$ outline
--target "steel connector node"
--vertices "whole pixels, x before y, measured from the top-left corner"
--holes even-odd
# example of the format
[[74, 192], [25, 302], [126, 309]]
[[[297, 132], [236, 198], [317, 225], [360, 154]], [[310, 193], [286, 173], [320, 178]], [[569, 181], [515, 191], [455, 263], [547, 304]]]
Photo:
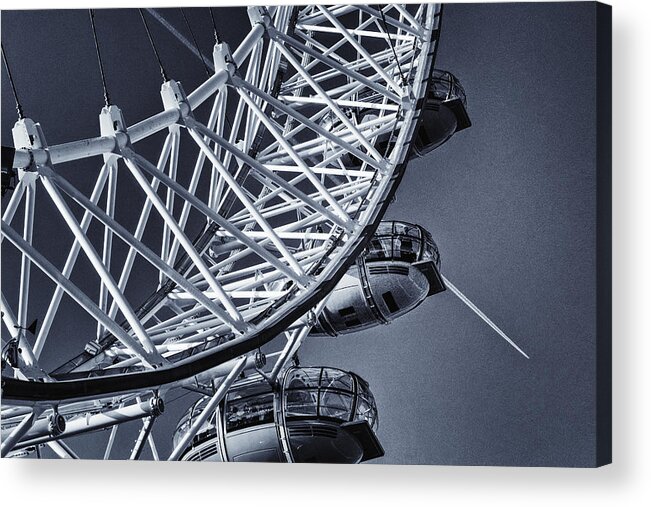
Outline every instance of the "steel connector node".
[[158, 396], [154, 396], [149, 400], [149, 404], [151, 409], [151, 416], [157, 417], [164, 413], [165, 407], [164, 402], [162, 398]]
[[66, 420], [62, 415], [55, 411], [48, 419], [48, 432], [50, 436], [56, 437], [60, 435], [65, 431], [66, 427]]

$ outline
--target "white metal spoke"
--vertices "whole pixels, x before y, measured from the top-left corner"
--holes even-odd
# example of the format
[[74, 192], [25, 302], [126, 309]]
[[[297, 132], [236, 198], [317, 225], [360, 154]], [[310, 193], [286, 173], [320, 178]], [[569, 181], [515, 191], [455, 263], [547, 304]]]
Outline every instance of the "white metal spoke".
[[[414, 29], [408, 25], [397, 20], [391, 16], [385, 14], [385, 18], [387, 23], [397, 28], [418, 38], [422, 38], [422, 31]], [[359, 5], [358, 8], [362, 11], [368, 14], [378, 20], [382, 20], [382, 15], [378, 10], [371, 7], [367, 5]], [[382, 11], [387, 11], [393, 6], [390, 4], [382, 8]]]
[[101, 279], [106, 286], [140, 342], [146, 354], [150, 364], [163, 363], [162, 359], [157, 353], [142, 324], [136, 315], [133, 309], [117, 286], [115, 281], [103, 263], [69, 208], [56, 188], [47, 177], [42, 177], [43, 185], [70, 229]]
[[60, 458], [65, 459], [80, 459], [76, 454], [62, 439], [58, 441], [53, 441], [46, 443]]
[[[166, 185], [174, 187], [177, 193], [182, 196], [190, 203], [234, 237], [245, 244], [263, 258], [273, 262], [276, 267], [298, 281], [302, 281], [296, 274], [261, 247], [232, 225], [222, 217], [209, 208], [201, 201], [175, 182], [171, 180], [161, 173], [151, 164], [145, 159], [132, 152], [132, 157], [138, 162], [139, 166], [155, 177], [161, 180]], [[181, 233], [178, 240], [186, 243], [186, 251], [193, 257], [198, 256], [187, 239], [181, 239], [185, 237]], [[164, 206], [153, 194], [150, 198], [157, 202], [161, 210], [165, 213]], [[197, 265], [203, 273], [205, 265], [200, 259]], [[211, 277], [204, 273], [206, 280], [210, 280]], [[168, 220], [174, 220], [168, 214]], [[219, 293], [219, 289], [212, 288]], [[127, 160], [129, 164], [134, 165]], [[146, 192], [150, 193], [147, 189]]]
[[[200, 150], [198, 154], [188, 189], [190, 193], [195, 194], [202, 174], [202, 170], [206, 157], [204, 152]], [[216, 126], [220, 131], [223, 127], [223, 122], [217, 125], [218, 118], [218, 114], [223, 106], [222, 100], [224, 95], [220, 93], [213, 103], [207, 127], [213, 131]], [[191, 205], [188, 201], [184, 201], [179, 223], [181, 228], [185, 228], [188, 220], [191, 209]], [[210, 194], [208, 201], [209, 206], [214, 209], [213, 203], [214, 201], [213, 191], [217, 185], [218, 174], [214, 167], [211, 174]], [[180, 245], [177, 239], [174, 238], [168, 259], [168, 263], [172, 265], [176, 258]], [[227, 88], [224, 88], [225, 93]]]
[[[64, 292], [62, 287], [57, 284], [37, 335], [34, 347], [34, 353], [36, 357], [40, 357], [54, 319]], [[69, 278], [76, 262], [81, 246], [79, 242], [75, 240], [67, 257], [62, 273], [64, 277]], [[103, 190], [107, 177], [107, 167], [105, 164], [101, 169], [90, 199], [92, 203], [97, 203]], [[86, 233], [91, 221], [92, 216], [90, 212], [85, 212], [80, 223], [82, 231]], [[99, 307], [106, 313], [106, 308], [102, 308], [100, 303]]]
[[[231, 317], [230, 321], [234, 327], [242, 331], [243, 329], [241, 315], [230, 299], [216, 281], [210, 274], [207, 267], [192, 245], [190, 241], [166, 208], [158, 196], [151, 188], [139, 169], [135, 162], [128, 158], [125, 161], [135, 179], [147, 195], [148, 198], [175, 235], [185, 250], [192, 259], [196, 266], [208, 282], [215, 293], [219, 295], [219, 299]], [[138, 160], [140, 167], [147, 167], [142, 158], [133, 153], [133, 158]]]
[[[379, 153], [358, 130], [330, 97], [324, 92], [322, 87], [312, 79], [310, 75], [302, 69], [300, 65], [282, 45], [277, 46], [285, 57], [306, 80], [310, 85], [332, 110], [342, 122], [357, 139], [376, 160], [381, 160], [382, 156]], [[391, 97], [397, 104], [401, 101], [396, 97]], [[354, 76], [355, 79], [366, 79], [359, 75]], [[305, 46], [302, 47], [307, 51], [310, 49]], [[370, 84], [376, 85], [369, 81]]]
[[336, 29], [337, 28], [347, 41], [354, 47], [358, 54], [362, 55], [369, 64], [399, 96], [403, 93], [401, 86], [392, 79], [386, 72], [374, 59], [368, 52], [351, 34], [346, 27], [343, 26], [339, 20], [332, 16], [329, 11], [321, 6], [317, 6], [317, 7]]
[[[106, 212], [109, 217], [113, 218], [115, 211], [117, 180], [117, 161], [113, 156], [107, 161], [108, 167], [108, 186], [106, 198]], [[111, 230], [105, 226], [104, 231], [104, 235], [102, 257], [102, 262], [110, 272], [111, 264], [113, 235]], [[108, 299], [107, 301], [108, 291], [106, 285], [100, 282], [99, 305], [100, 309], [105, 312], [107, 311]], [[104, 330], [99, 322], [97, 328], [97, 339], [100, 339]], [[81, 222], [82, 231], [86, 234], [87, 228]]]
[[[169, 162], [169, 174], [170, 179], [175, 180], [177, 179], [177, 174], [179, 151], [179, 146], [180, 140], [179, 129], [176, 125], [170, 128], [171, 146], [171, 150]], [[170, 246], [169, 244], [171, 231], [167, 223], [165, 223], [162, 236], [161, 253], [161, 259], [168, 259], [170, 252]], [[175, 195], [172, 189], [167, 187], [165, 206], [172, 216], [174, 213], [174, 199]]]
[[[287, 106], [280, 101], [248, 84], [244, 81], [234, 78], [235, 84], [258, 96], [280, 110], [302, 123], [302, 125], [311, 129], [328, 140], [340, 146], [359, 158], [376, 167], [381, 167], [375, 159], [360, 151], [353, 145], [323, 128], [315, 122]], [[331, 101], [320, 98], [324, 106], [330, 106]]]
[[38, 410], [35, 407], [29, 414], [25, 416], [12, 432], [4, 439], [0, 448], [0, 457], [4, 458], [14, 447], [18, 441], [30, 428], [39, 414]]
[[149, 262], [158, 269], [161, 273], [170, 278], [187, 291], [194, 296], [197, 301], [216, 316], [232, 326], [235, 331], [237, 329], [225, 312], [199, 291], [194, 288], [194, 286], [174, 270], [152, 251], [141, 243], [120, 225], [84, 196], [62, 177], [52, 174], [53, 180], [69, 195], [78, 202], [90, 213], [103, 223], [128, 244], [134, 251], [139, 253]]
[[[394, 103], [401, 103], [400, 96], [388, 90], [380, 84], [374, 81], [368, 77], [350, 68], [348, 64], [344, 66], [329, 55], [325, 55], [314, 49], [271, 28], [270, 33], [274, 41], [285, 43], [295, 48], [308, 54], [323, 64], [338, 71], [352, 80], [360, 83], [380, 94], [385, 96]], [[288, 53], [283, 45], [279, 44], [279, 48], [290, 62], [295, 59], [292, 57], [287, 57]], [[309, 74], [301, 72], [303, 78], [309, 83], [314, 81]], [[296, 70], [303, 70], [300, 65], [292, 63]], [[303, 36], [308, 42], [311, 38], [304, 34]], [[315, 90], [318, 89], [312, 85]]]
[[240, 95], [244, 100], [251, 107], [268, 129], [306, 176], [335, 211], [340, 216], [345, 220], [349, 220], [347, 215], [320, 181], [307, 166], [301, 157], [296, 153], [292, 147], [284, 138], [282, 134], [278, 129], [266, 116], [246, 93], [238, 89]]
[[287, 192], [299, 198], [316, 211], [325, 215], [335, 223], [346, 229], [348, 228], [348, 223], [343, 221], [337, 215], [308, 196], [297, 188], [292, 186], [285, 180], [279, 177], [262, 164], [245, 153], [235, 146], [231, 145], [196, 121], [192, 120], [190, 124], [193, 128], [209, 137], [215, 142], [234, 155], [239, 160], [249, 165], [253, 168], [261, 175], [267, 178], [273, 183], [284, 189]]
[[[119, 278], [118, 285], [121, 291], [125, 290], [131, 274], [134, 262], [136, 258], [137, 249], [130, 247]], [[137, 241], [141, 241], [149, 218], [152, 206], [152, 200], [146, 199], [143, 206], [134, 234], [133, 234]], [[166, 138], [157, 164], [157, 168], [161, 169], [167, 162], [171, 149], [171, 137], [169, 134]], [[150, 185], [154, 192], [158, 191], [159, 179], [152, 178]], [[117, 306], [114, 301], [109, 312], [109, 316], [114, 317], [117, 312]]]
[[[20, 288], [18, 308], [18, 326], [24, 330], [27, 325], [27, 312], [29, 293], [30, 274], [31, 264], [27, 256], [23, 254], [21, 260], [20, 283]], [[32, 245], [35, 206], [36, 198], [35, 193], [37, 189], [33, 180], [26, 185], [24, 215], [24, 220], [23, 237], [28, 244]]]
[[228, 375], [224, 378], [219, 387], [206, 406], [201, 414], [193, 422], [192, 426], [174, 449], [168, 459], [168, 461], [174, 461], [178, 459], [187, 446], [192, 440], [198, 431], [208, 419], [214, 411], [218, 404], [223, 398], [226, 395], [227, 391], [245, 367], [247, 361], [247, 357], [242, 357], [236, 364]]
[[102, 311], [99, 308], [90, 298], [65, 277], [44, 257], [23, 240], [11, 227], [2, 222], [2, 234], [6, 236], [16, 247], [27, 255], [33, 263], [34, 263], [69, 295], [94, 318], [101, 321], [106, 328], [113, 334], [135, 355], [141, 358], [145, 364], [150, 365], [149, 358], [150, 354], [146, 351], [140, 343], [129, 335]]
[[21, 201], [25, 191], [25, 186], [22, 180], [17, 184], [12, 195], [3, 215], [2, 220], [9, 224], [11, 224], [15, 213]]
[[272, 226], [264, 219], [232, 175], [221, 163], [210, 149], [201, 136], [190, 128], [190, 133], [199, 147], [206, 155], [217, 169], [222, 177], [241, 202], [256, 220], [258, 224], [274, 243], [281, 252], [283, 257], [294, 270], [297, 274], [299, 278], [304, 278], [305, 274], [276, 233]]

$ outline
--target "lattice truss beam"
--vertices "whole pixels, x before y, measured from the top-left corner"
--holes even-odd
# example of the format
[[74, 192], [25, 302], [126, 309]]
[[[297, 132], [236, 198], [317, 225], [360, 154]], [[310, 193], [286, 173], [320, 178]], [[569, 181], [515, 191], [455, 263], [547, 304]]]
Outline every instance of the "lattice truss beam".
[[[58, 382], [168, 369], [204, 356], [234, 340], [245, 341], [292, 314], [285, 327], [288, 339], [273, 370], [276, 376], [309, 331], [313, 318], [297, 317], [289, 311], [300, 307], [304, 316], [325, 293], [315, 296], [368, 237], [368, 227], [375, 222], [406, 158], [435, 45], [438, 7], [413, 5], [250, 8], [252, 30], [233, 54], [225, 42], [214, 46], [214, 74], [189, 95], [173, 80], [162, 85], [163, 112], [128, 128], [118, 107], [105, 107], [100, 116], [101, 137], [48, 147], [40, 126], [27, 118], [16, 123], [14, 136], [20, 179], [2, 215], [3, 280], [2, 287], [3, 349], [18, 343], [13, 373], [16, 379]], [[144, 392], [98, 396], [91, 411], [83, 401], [56, 406], [73, 421], [76, 414], [131, 411], [146, 422], [153, 412], [143, 407]], [[14, 407], [2, 411], [30, 430], [46, 413]], [[60, 355], [76, 344], [81, 352], [71, 360]], [[29, 320], [40, 318], [35, 337], [28, 333]], [[150, 436], [150, 424], [143, 424], [142, 445]], [[48, 248], [67, 239], [68, 250]]]

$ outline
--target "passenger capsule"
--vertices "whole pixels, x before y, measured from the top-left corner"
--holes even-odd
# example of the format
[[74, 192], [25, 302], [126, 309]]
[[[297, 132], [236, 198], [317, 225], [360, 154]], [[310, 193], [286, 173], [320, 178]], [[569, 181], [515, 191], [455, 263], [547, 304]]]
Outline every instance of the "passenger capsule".
[[[432, 72], [428, 91], [423, 100], [421, 115], [415, 132], [411, 151], [408, 156], [409, 160], [426, 155], [449, 140], [453, 134], [472, 126], [466, 108], [467, 101], [465, 91], [457, 78], [451, 72], [435, 69]], [[372, 132], [382, 126], [380, 103], [382, 98], [378, 93], [366, 90], [363, 96], [357, 97], [359, 103], [367, 103], [367, 107], [358, 107], [351, 110], [353, 118], [359, 128]], [[385, 132], [379, 133], [375, 141], [375, 147], [380, 154], [385, 155], [392, 151], [396, 138], [395, 133]], [[341, 122], [330, 112], [321, 121], [321, 126], [328, 131], [335, 131], [341, 128]], [[361, 159], [347, 153], [342, 158], [342, 164], [351, 169], [356, 169], [362, 165]], [[326, 158], [337, 148], [328, 141], [323, 158]]]
[[448, 71], [433, 69], [429, 89], [424, 103], [419, 125], [416, 131], [412, 152], [410, 158], [421, 157], [425, 155], [441, 145], [451, 138], [453, 134], [471, 126], [471, 122], [467, 113], [466, 106], [467, 102], [465, 91], [456, 77]]
[[364, 252], [350, 268], [331, 293], [313, 331], [313, 335], [337, 335], [355, 332], [382, 324], [387, 324], [417, 307], [429, 296], [445, 290], [445, 286], [439, 272], [440, 266], [439, 251], [430, 234], [421, 226], [399, 221], [382, 221]]
[[[384, 452], [375, 434], [378, 426], [377, 406], [367, 382], [356, 374], [329, 367], [290, 367], [274, 388], [262, 377], [241, 380], [232, 387], [215, 411], [183, 452], [180, 459], [187, 461], [285, 462], [357, 463], [383, 456]], [[209, 397], [204, 397], [194, 404], [178, 424], [173, 439], [175, 448], [208, 403]]]

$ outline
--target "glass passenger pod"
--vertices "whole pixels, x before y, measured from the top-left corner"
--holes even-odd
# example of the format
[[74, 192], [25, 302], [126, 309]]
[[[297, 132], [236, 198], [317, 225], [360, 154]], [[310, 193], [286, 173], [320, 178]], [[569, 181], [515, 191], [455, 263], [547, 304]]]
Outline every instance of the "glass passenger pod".
[[366, 262], [394, 260], [412, 264], [425, 261], [432, 261], [439, 270], [441, 261], [438, 248], [429, 232], [422, 227], [418, 225], [400, 221], [381, 221], [369, 243], [364, 254]]
[[387, 324], [419, 306], [427, 297], [445, 290], [445, 286], [439, 271], [441, 261], [439, 251], [430, 234], [420, 226], [404, 222], [383, 220], [355, 265], [351, 266], [330, 294], [327, 302], [311, 334], [321, 336], [334, 336], [362, 331], [383, 324]]
[[424, 156], [444, 143], [454, 134], [471, 126], [471, 122], [467, 113], [467, 100], [465, 91], [458, 80], [452, 73], [434, 68], [431, 75], [430, 86], [423, 107], [419, 125], [415, 137], [411, 158]]
[[355, 463], [383, 456], [384, 452], [375, 434], [378, 427], [378, 416], [376, 403], [367, 382], [355, 374], [332, 368], [291, 368], [286, 374], [283, 381], [282, 403], [289, 440], [294, 461], [299, 462]]
[[[467, 101], [466, 92], [457, 78], [450, 72], [433, 68], [430, 80], [429, 89], [422, 105], [422, 113], [414, 136], [414, 140], [409, 159], [421, 157], [429, 153], [449, 140], [453, 134], [472, 126], [467, 111]], [[358, 125], [365, 125], [378, 119], [380, 112], [370, 104], [381, 102], [382, 96], [373, 91], [366, 90], [357, 96], [358, 101], [370, 105], [355, 108], [351, 111], [354, 119]], [[388, 132], [378, 136], [375, 142], [376, 149], [385, 156], [389, 154], [394, 147], [395, 137]], [[339, 127], [340, 122], [332, 117], [328, 117], [322, 121], [324, 127], [330, 130]], [[345, 156], [342, 160], [345, 165], [351, 167], [357, 167], [361, 166], [361, 161], [353, 156]]]
[[429, 284], [428, 296], [432, 295], [445, 290], [445, 286], [440, 275], [441, 260], [439, 250], [430, 233], [421, 226], [401, 221], [381, 221], [364, 254], [364, 259], [367, 264], [380, 261], [396, 261], [408, 263], [415, 267], [425, 275]]
[[[184, 459], [199, 460], [277, 462], [287, 460], [287, 452], [294, 462], [354, 463], [382, 456], [384, 452], [375, 435], [378, 422], [376, 403], [367, 383], [357, 375], [332, 368], [294, 368], [289, 369], [275, 390], [262, 378], [232, 387], [216, 412], [196, 435]], [[174, 446], [178, 444], [207, 403], [208, 398], [203, 398], [193, 405], [179, 424], [174, 436]], [[281, 436], [286, 436], [289, 448], [283, 449]]]

